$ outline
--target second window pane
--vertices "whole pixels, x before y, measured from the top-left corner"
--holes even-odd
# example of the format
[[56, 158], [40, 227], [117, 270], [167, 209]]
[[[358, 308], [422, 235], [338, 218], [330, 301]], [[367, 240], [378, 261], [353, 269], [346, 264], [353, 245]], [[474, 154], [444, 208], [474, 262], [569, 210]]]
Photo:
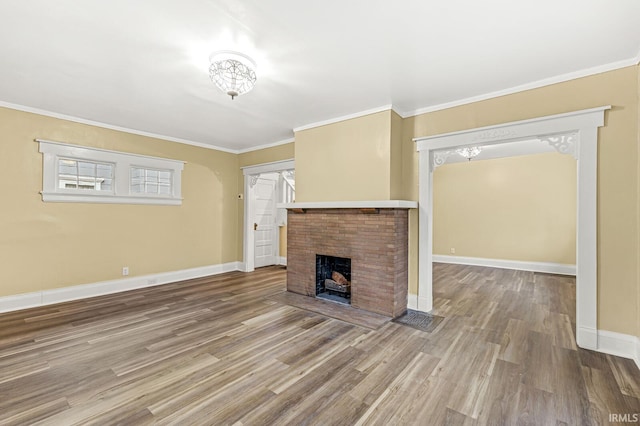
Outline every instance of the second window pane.
[[164, 170], [148, 169], [136, 167], [132, 167], [130, 177], [130, 192], [135, 193], [156, 194], [169, 196], [172, 193], [171, 188], [171, 171]]

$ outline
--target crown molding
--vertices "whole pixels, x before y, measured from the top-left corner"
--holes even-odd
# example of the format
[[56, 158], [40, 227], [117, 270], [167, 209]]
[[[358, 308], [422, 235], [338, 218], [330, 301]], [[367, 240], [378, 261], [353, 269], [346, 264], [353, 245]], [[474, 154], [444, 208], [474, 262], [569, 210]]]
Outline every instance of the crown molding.
[[276, 142], [271, 143], [257, 146], [243, 149], [236, 151], [237, 154], [241, 154], [260, 150], [264, 149], [288, 144], [294, 142], [295, 142], [295, 138], [290, 138]]
[[[438, 111], [477, 102], [534, 89], [593, 75], [627, 67], [640, 65], [640, 50], [633, 58], [560, 75], [493, 92], [440, 104], [429, 106], [407, 111], [398, 108], [391, 104], [325, 120], [311, 123], [293, 128], [293, 133], [364, 116], [390, 110], [396, 112], [402, 119], [423, 114]], [[241, 154], [295, 142], [295, 137], [267, 144], [241, 149], [231, 149], [200, 142], [114, 125], [18, 104], [0, 101], [0, 107], [12, 109], [69, 121], [162, 140], [184, 144], [201, 148], [215, 150], [233, 154]]]
[[[519, 126], [539, 123], [547, 121], [570, 118], [571, 117], [588, 116], [595, 112], [606, 111], [611, 109], [612, 105], [604, 105], [597, 107], [581, 110], [563, 113], [504, 123], [497, 124], [470, 129], [439, 134], [434, 135], [417, 137], [412, 139], [415, 142], [440, 139], [476, 133], [480, 133], [478, 136], [478, 140], [484, 139], [492, 141], [499, 139], [515, 139], [515, 135], [497, 130], [507, 127]], [[541, 132], [541, 134], [547, 134], [550, 132]], [[592, 125], [596, 126], [597, 121]]]
[[237, 150], [230, 149], [200, 142], [153, 133], [105, 123], [82, 118], [54, 112], [32, 107], [0, 101], [0, 107], [36, 114], [49, 117], [112, 130], [148, 137], [189, 145], [202, 148], [226, 152], [234, 154], [238, 154]]
[[391, 110], [395, 112], [403, 118], [406, 118], [395, 109], [393, 105], [389, 104], [383, 106], [362, 111], [342, 116], [332, 118], [325, 120], [312, 123], [297, 127], [293, 129], [294, 133], [297, 132], [314, 128], [332, 124], [377, 113]]
[[420, 108], [412, 111], [408, 111], [400, 115], [404, 118], [451, 108], [477, 102], [547, 86], [589, 76], [640, 64], [640, 51], [636, 57], [616, 62], [577, 71], [556, 76], [493, 92], [441, 104]]

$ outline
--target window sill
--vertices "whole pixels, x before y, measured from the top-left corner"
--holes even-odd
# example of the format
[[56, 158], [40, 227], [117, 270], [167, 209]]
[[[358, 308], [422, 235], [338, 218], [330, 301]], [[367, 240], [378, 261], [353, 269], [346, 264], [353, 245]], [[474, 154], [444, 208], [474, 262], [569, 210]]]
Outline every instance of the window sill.
[[85, 194], [66, 194], [46, 192], [41, 192], [43, 201], [48, 202], [98, 203], [103, 204], [129, 204], [152, 205], [182, 205], [182, 198], [175, 198], [140, 196], [101, 195]]

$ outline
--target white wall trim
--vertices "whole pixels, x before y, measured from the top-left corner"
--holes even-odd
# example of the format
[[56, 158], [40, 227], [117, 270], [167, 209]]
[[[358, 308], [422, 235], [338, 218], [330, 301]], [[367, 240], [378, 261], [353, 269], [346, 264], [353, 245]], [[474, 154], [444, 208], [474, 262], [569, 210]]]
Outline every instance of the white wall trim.
[[[94, 203], [182, 205], [181, 191], [182, 173], [185, 162], [177, 160], [83, 146], [40, 139], [35, 139], [39, 146], [39, 151], [43, 156], [43, 170], [42, 199], [46, 202], [81, 202]], [[112, 188], [107, 190], [67, 189], [60, 184], [59, 162], [66, 158], [80, 161], [85, 160], [93, 162], [110, 164], [112, 168]], [[171, 192], [165, 195], [157, 194], [133, 193], [130, 171], [136, 167], [148, 169], [162, 170], [171, 173]]]
[[175, 271], [154, 274], [73, 286], [16, 295], [0, 297], [0, 312], [6, 312], [41, 306], [121, 292], [136, 289], [166, 284], [174, 282], [234, 271], [241, 271], [243, 265], [239, 262], [231, 262], [223, 264], [212, 265]]
[[31, 113], [54, 118], [78, 123], [127, 133], [184, 144], [202, 148], [216, 150], [234, 154], [238, 154], [237, 150], [221, 147], [210, 144], [188, 140], [134, 129], [91, 120], [63, 114], [37, 108], [0, 101], [0, 107]]
[[142, 195], [138, 196], [121, 196], [107, 195], [103, 196], [97, 195], [73, 194], [61, 194], [53, 192], [49, 192], [41, 191], [42, 201], [46, 202], [75, 203], [119, 204], [148, 205], [166, 205], [177, 206], [182, 205], [183, 198], [177, 198], [155, 197]]
[[[255, 268], [255, 254], [253, 226], [254, 207], [251, 201], [253, 196], [253, 189], [251, 185], [251, 176], [256, 176], [262, 173], [268, 173], [279, 172], [285, 170], [295, 169], [295, 159], [284, 160], [241, 167], [244, 178], [244, 213], [243, 236], [243, 272], [252, 272]], [[276, 232], [276, 241], [279, 242], [279, 234]]]
[[406, 117], [401, 114], [391, 105], [385, 105], [380, 107], [370, 109], [342, 116], [316, 122], [297, 127], [293, 129], [294, 133], [297, 132], [314, 128], [332, 124], [377, 113], [385, 111], [394, 111], [403, 118]]
[[426, 113], [438, 111], [459, 106], [521, 92], [551, 85], [572, 80], [636, 65], [640, 62], [640, 51], [636, 57], [620, 61], [581, 70], [527, 83], [509, 88], [471, 97], [408, 111], [398, 112], [403, 118], [414, 116]]
[[266, 144], [248, 148], [242, 149], [236, 151], [236, 154], [241, 154], [260, 150], [264, 149], [288, 144], [294, 142], [295, 142], [295, 138], [288, 138], [288, 139]]
[[[594, 330], [578, 329], [577, 333], [581, 335], [581, 341], [592, 342], [594, 349], [599, 352], [634, 360], [639, 369], [640, 367], [640, 338], [630, 335], [602, 330]], [[408, 300], [407, 309], [418, 310], [419, 302], [419, 295], [409, 293]]]
[[417, 310], [418, 308], [418, 295], [409, 293], [408, 295], [408, 299], [407, 308], [413, 310]]
[[501, 143], [509, 143], [515, 140], [530, 139], [536, 139], [542, 135], [563, 133], [572, 130], [578, 130], [581, 126], [596, 125], [590, 123], [590, 116], [611, 109], [611, 106], [603, 106], [577, 111], [569, 112], [499, 124], [422, 137], [417, 137], [412, 140], [417, 143], [417, 151], [432, 150], [438, 150], [466, 145], [471, 141], [476, 145], [489, 145]]
[[433, 178], [434, 158], [437, 151], [454, 149], [458, 147], [472, 144], [477, 145], [498, 144], [527, 139], [540, 139], [550, 135], [569, 135], [574, 138], [577, 157], [576, 288], [576, 333], [577, 343], [581, 348], [597, 350], [597, 333], [591, 332], [597, 329], [597, 204], [598, 128], [604, 126], [605, 112], [610, 106], [594, 108], [515, 122], [505, 123], [500, 125], [414, 139], [419, 153], [419, 274], [418, 278], [419, 310], [429, 312], [432, 308], [433, 295], [432, 290], [433, 281], [432, 272], [433, 250]]
[[277, 258], [277, 265], [287, 266], [287, 257], [279, 256]]
[[604, 353], [634, 360], [639, 369], [640, 367], [640, 358], [638, 355], [638, 351], [640, 348], [640, 339], [635, 336], [614, 332], [603, 330], [597, 330], [598, 340], [598, 351]]
[[288, 160], [284, 160], [241, 167], [244, 176], [251, 175], [257, 175], [262, 173], [266, 173], [277, 172], [285, 170], [295, 169], [295, 159], [289, 159]]
[[371, 201], [332, 201], [310, 202], [278, 203], [277, 207], [280, 208], [294, 209], [298, 208], [307, 209], [347, 209], [368, 208], [413, 209], [418, 207], [418, 202], [407, 200], [373, 200]]
[[443, 255], [438, 255], [434, 254], [432, 258], [434, 262], [479, 266], [528, 271], [555, 274], [576, 276], [576, 265], [545, 262], [523, 261], [470, 257]]
[[[640, 50], [635, 57], [628, 59], [564, 74], [476, 96], [407, 111], [402, 110], [391, 104], [321, 121], [316, 122], [293, 128], [293, 132], [300, 131], [331, 124], [388, 110], [394, 111], [402, 118], [410, 117], [494, 98], [538, 88], [631, 66], [640, 64]], [[214, 150], [235, 154], [240, 154], [295, 142], [295, 138], [291, 138], [258, 146], [240, 149], [234, 149], [226, 148], [207, 143], [200, 142], [114, 125], [23, 105], [0, 101], [0, 107], [41, 115], [64, 120], [137, 135]]]

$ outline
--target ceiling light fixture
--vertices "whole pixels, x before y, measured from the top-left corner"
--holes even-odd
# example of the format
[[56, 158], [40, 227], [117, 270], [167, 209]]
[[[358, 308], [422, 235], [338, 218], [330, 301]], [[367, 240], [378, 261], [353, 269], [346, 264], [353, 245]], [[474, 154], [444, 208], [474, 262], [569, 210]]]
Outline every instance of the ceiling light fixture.
[[470, 146], [472, 147], [467, 147], [461, 148], [456, 150], [456, 154], [457, 153], [463, 157], [467, 158], [470, 162], [472, 158], [473, 158], [477, 156], [481, 151], [481, 147], [475, 146]]
[[219, 89], [229, 95], [233, 99], [238, 96], [248, 92], [253, 89], [256, 81], [256, 64], [251, 58], [241, 53], [233, 51], [219, 51], [211, 54], [209, 58], [210, 62], [210, 66], [209, 71], [211, 79]]

